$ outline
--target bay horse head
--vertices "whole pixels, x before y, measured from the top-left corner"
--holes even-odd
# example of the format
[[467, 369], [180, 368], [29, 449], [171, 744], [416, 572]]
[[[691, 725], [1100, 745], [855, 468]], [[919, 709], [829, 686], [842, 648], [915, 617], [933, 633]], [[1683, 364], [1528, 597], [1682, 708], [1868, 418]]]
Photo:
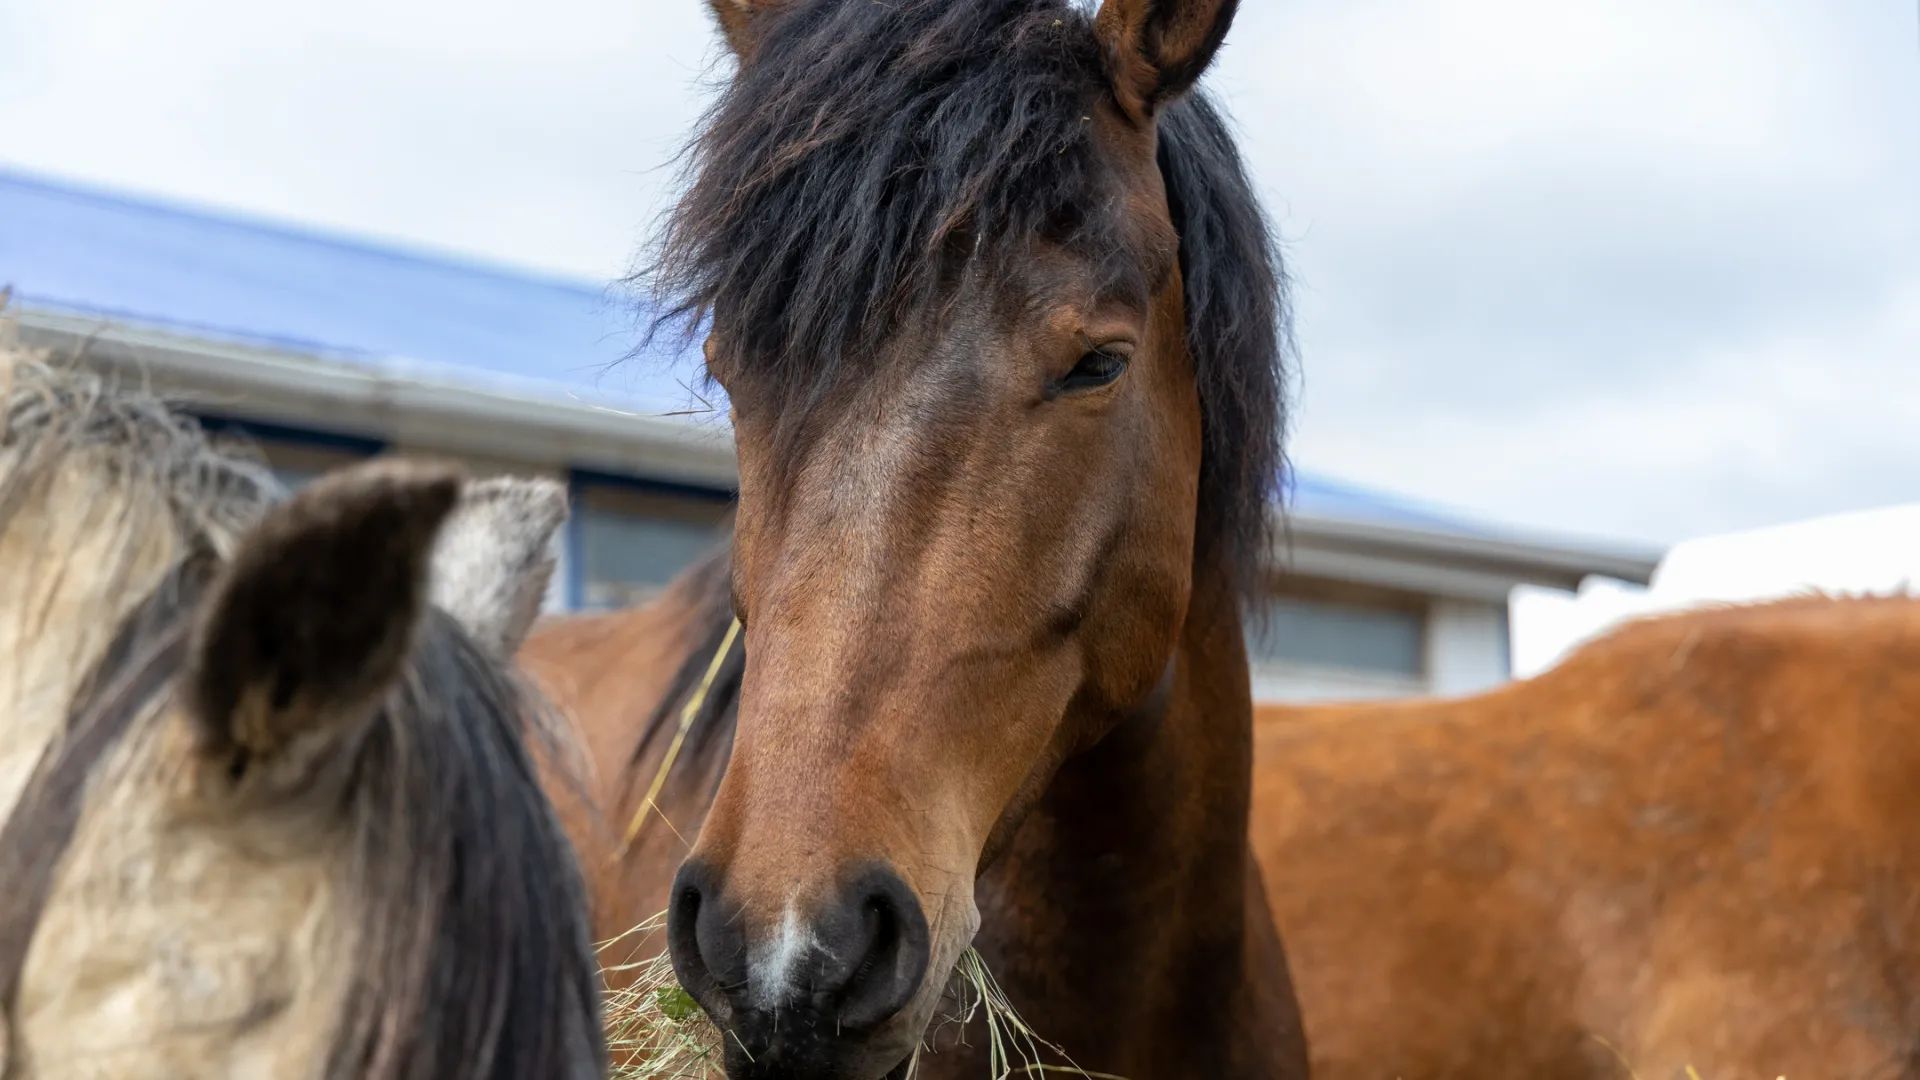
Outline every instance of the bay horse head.
[[746, 645], [735, 741], [715, 802], [672, 892], [668, 941], [679, 978], [727, 1033], [729, 1075], [874, 1078], [900, 1067], [918, 1043], [956, 962], [981, 924], [974, 888], [1067, 763], [1129, 723], [1150, 727], [1176, 680], [1178, 650], [1196, 642], [1218, 654], [1246, 712], [1238, 601], [1261, 577], [1282, 435], [1283, 275], [1223, 118], [1192, 88], [1226, 36], [1235, 0], [1106, 0], [1092, 16], [1060, 0], [711, 0], [738, 67], [693, 145], [691, 188], [674, 214], [650, 281], [676, 317], [711, 318], [706, 370], [729, 400], [741, 472], [731, 586]]
[[522, 740], [541, 731], [539, 710], [505, 662], [528, 628], [551, 565], [549, 542], [566, 513], [562, 490], [550, 481], [470, 481], [444, 468], [385, 461], [336, 473], [284, 502], [271, 476], [149, 397], [17, 356], [0, 359], [0, 834], [0, 1076], [15, 1080], [82, 1075], [112, 1080], [190, 1076], [322, 1078], [593, 1077], [606, 1073], [596, 966], [579, 872]]

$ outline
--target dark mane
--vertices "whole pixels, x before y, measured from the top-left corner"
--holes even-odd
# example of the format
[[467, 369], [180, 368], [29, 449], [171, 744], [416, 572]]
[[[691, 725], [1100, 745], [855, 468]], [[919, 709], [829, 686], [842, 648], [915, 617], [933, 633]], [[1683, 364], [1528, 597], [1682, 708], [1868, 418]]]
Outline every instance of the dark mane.
[[357, 1031], [337, 1042], [331, 1074], [340, 1077], [406, 1078], [449, 1075], [496, 1078], [601, 1076], [608, 1066], [600, 1013], [600, 975], [587, 918], [588, 901], [573, 849], [540, 787], [526, 743], [529, 718], [541, 715], [530, 691], [478, 646], [450, 617], [434, 609], [410, 661], [410, 670], [357, 755], [348, 813], [361, 875], [364, 981], [351, 1015]]
[[[718, 547], [684, 573], [674, 588], [685, 591], [692, 606], [693, 638], [661, 697], [646, 720], [628, 765], [628, 780], [643, 789], [651, 781], [681, 721], [682, 710], [703, 681], [725, 639], [733, 618], [731, 583], [731, 545]], [[666, 778], [664, 792], [685, 796], [704, 805], [716, 792], [732, 748], [736, 714], [745, 665], [744, 639], [736, 637], [715, 672], [705, 697], [688, 730], [679, 758]]]
[[[940, 304], [961, 277], [1017, 258], [1038, 237], [1063, 242], [1102, 260], [1127, 261], [1123, 235], [1087, 116], [1110, 87], [1089, 17], [1061, 0], [791, 0], [710, 112], [690, 151], [691, 186], [671, 217], [655, 265], [638, 277], [662, 303], [656, 327], [695, 324], [718, 308], [749, 336], [729, 345], [775, 388], [789, 434], [838, 381], [857, 377], [909, 311]], [[1206, 437], [1198, 527], [1200, 557], [1227, 569], [1244, 592], [1259, 588], [1270, 541], [1270, 504], [1281, 475], [1283, 365], [1290, 343], [1285, 276], [1264, 217], [1221, 114], [1196, 93], [1162, 111], [1159, 160], [1180, 245], [1189, 331]]]
[[1206, 441], [1201, 470], [1198, 540], [1202, 558], [1213, 557], [1231, 569], [1243, 597], [1255, 597], [1266, 584], [1274, 518], [1286, 465], [1283, 449], [1287, 418], [1284, 385], [1293, 343], [1286, 271], [1225, 119], [1208, 95], [1196, 92], [1169, 107], [1160, 119], [1158, 159], [1180, 247], [1189, 348], [1195, 363]]

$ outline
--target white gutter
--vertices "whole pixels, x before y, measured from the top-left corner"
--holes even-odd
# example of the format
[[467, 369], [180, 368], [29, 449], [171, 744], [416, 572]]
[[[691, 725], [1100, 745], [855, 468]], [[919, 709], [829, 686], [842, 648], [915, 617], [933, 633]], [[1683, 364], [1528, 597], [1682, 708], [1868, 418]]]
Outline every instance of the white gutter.
[[313, 428], [323, 417], [325, 429], [438, 450], [550, 466], [594, 469], [728, 490], [737, 483], [737, 463], [730, 434], [722, 427], [627, 411], [559, 397], [511, 392], [375, 367], [292, 350], [228, 343], [139, 328], [98, 318], [29, 310], [20, 313], [23, 341], [68, 352], [83, 350], [88, 361], [117, 374], [150, 382], [160, 393], [188, 405], [265, 421]]
[[[28, 309], [21, 313], [22, 338], [28, 343], [76, 352], [108, 370], [150, 381], [163, 394], [193, 406], [253, 419], [360, 435], [422, 448], [550, 467], [579, 467], [722, 489], [737, 485], [737, 459], [725, 426], [624, 411], [561, 396], [565, 388], [530, 382], [525, 393], [510, 386], [486, 388], [430, 373], [409, 373], [288, 349], [235, 344], [131, 326], [106, 319]], [[1309, 514], [1289, 514], [1279, 543], [1279, 565], [1291, 573], [1502, 603], [1515, 584], [1533, 584], [1572, 590], [1592, 574], [1645, 585], [1659, 562], [1660, 552], [1606, 550], [1570, 544], [1499, 538]]]
[[1645, 585], [1662, 559], [1660, 551], [1611, 549], [1553, 541], [1475, 535], [1414, 526], [1291, 513], [1285, 519], [1277, 551], [1279, 565], [1295, 574], [1359, 581], [1386, 587], [1476, 599], [1504, 601], [1514, 585], [1528, 584], [1573, 591], [1589, 576], [1600, 576]]

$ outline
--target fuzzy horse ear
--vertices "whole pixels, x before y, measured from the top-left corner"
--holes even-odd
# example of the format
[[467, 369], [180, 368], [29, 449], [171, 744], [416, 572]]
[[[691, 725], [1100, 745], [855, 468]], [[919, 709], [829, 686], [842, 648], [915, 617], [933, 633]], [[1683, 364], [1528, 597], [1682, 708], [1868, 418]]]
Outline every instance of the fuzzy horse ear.
[[767, 17], [772, 11], [780, 6], [783, 0], [708, 0], [708, 5], [720, 25], [722, 33], [735, 56], [743, 62], [752, 58]]
[[1116, 99], [1127, 113], [1144, 123], [1163, 105], [1188, 90], [1211, 62], [1230, 27], [1239, 0], [1104, 0], [1095, 18], [1095, 31], [1101, 42]]
[[186, 671], [180, 685], [183, 705], [199, 725], [207, 753], [239, 763], [271, 757], [295, 744], [347, 732], [369, 716], [399, 678], [428, 605], [430, 563], [441, 527], [458, 503], [463, 481], [455, 470], [401, 462], [379, 462], [342, 471], [322, 479], [272, 511], [241, 540], [235, 556], [218, 576], [201, 608]]
[[441, 530], [431, 564], [430, 600], [461, 624], [478, 643], [501, 659], [510, 658], [524, 641], [538, 615], [556, 564], [554, 539], [569, 513], [564, 485], [546, 478], [495, 478], [466, 484], [456, 507]]

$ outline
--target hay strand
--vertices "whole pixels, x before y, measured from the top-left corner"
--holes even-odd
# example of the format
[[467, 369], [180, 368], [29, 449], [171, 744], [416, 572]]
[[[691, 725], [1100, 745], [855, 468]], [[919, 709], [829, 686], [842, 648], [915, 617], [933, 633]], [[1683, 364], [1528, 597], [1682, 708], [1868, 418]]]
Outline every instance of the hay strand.
[[[720, 1031], [678, 983], [665, 953], [647, 960], [606, 967], [610, 982], [622, 985], [607, 996], [606, 1038], [615, 1062], [612, 1080], [723, 1080]], [[1011, 1080], [1016, 1076], [1070, 1075], [1097, 1080], [1121, 1080], [1125, 1078], [1079, 1068], [1060, 1047], [1044, 1039], [1018, 1014], [978, 953], [970, 948], [964, 953], [953, 972], [958, 1009], [929, 1031], [929, 1038], [949, 1025], [966, 1025], [981, 1018], [987, 1031], [988, 1080]], [[649, 937], [665, 927], [664, 913], [603, 944], [602, 952], [634, 937]], [[906, 1076], [917, 1077], [923, 1056], [932, 1052], [925, 1042], [914, 1054]], [[1049, 1051], [1070, 1064], [1053, 1065], [1043, 1061], [1043, 1051]]]
[[642, 831], [651, 811], [658, 812], [656, 802], [690, 730], [728, 653], [741, 629], [741, 624], [737, 616], [730, 624], [699, 685], [682, 708], [677, 730], [649, 787], [629, 824], [615, 858], [624, 857]]
[[[717, 1080], [722, 1076], [719, 1031], [677, 981], [668, 956], [664, 952], [648, 960], [604, 967], [610, 989], [605, 1000], [607, 1046], [614, 1061], [613, 1080]], [[601, 945], [602, 953], [635, 936], [648, 937], [665, 928], [664, 913]]]

